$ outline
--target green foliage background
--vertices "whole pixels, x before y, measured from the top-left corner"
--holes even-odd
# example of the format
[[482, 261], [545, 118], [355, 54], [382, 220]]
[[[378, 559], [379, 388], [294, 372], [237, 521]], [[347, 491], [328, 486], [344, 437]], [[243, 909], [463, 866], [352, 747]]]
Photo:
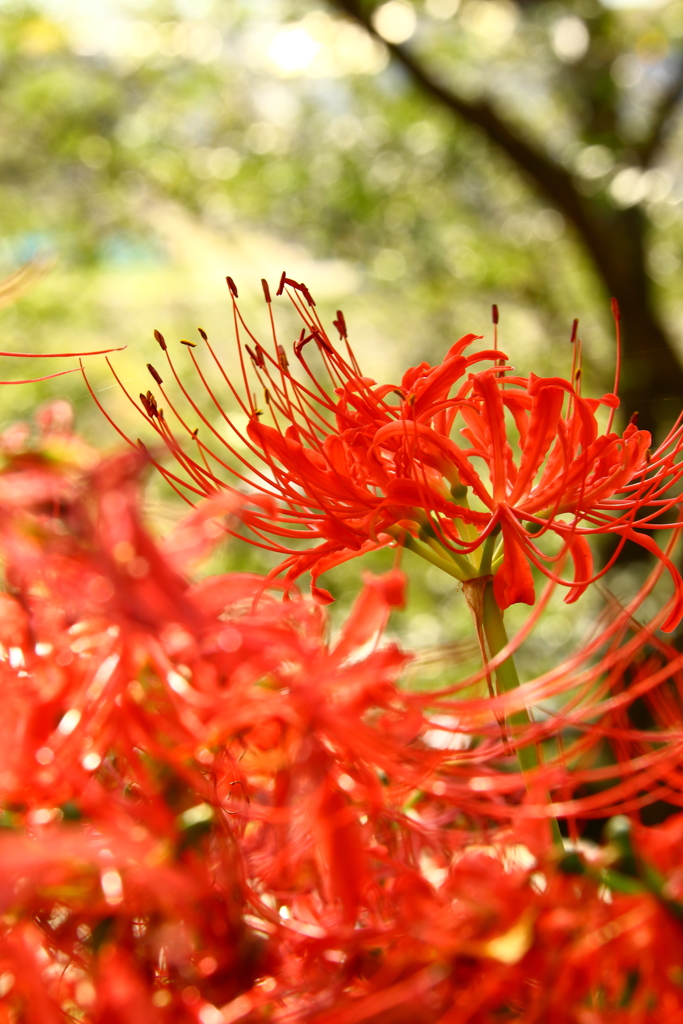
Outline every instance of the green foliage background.
[[[284, 0], [46, 0], [0, 3], [0, 272], [7, 274], [36, 253], [54, 259], [53, 269], [21, 299], [1, 310], [2, 350], [38, 353], [126, 345], [115, 365], [134, 394], [149, 386], [144, 364], [159, 353], [150, 336], [155, 326], [172, 342], [204, 326], [232, 366], [232, 329], [224, 275], [237, 279], [248, 322], [267, 330], [259, 278], [276, 283], [282, 268], [308, 284], [327, 320], [342, 306], [357, 353], [368, 375], [388, 379], [424, 358], [436, 361], [460, 333], [490, 333], [490, 304], [501, 307], [501, 344], [522, 372], [565, 373], [569, 368], [571, 319], [580, 316], [589, 389], [610, 389], [614, 347], [607, 295], [570, 224], [485, 138], [422, 95], [379, 43], [344, 16], [333, 2]], [[411, 5], [416, 25], [410, 44], [442, 79], [472, 102], [484, 96], [509, 124], [569, 170], [577, 191], [606, 211], [637, 208], [646, 222], [647, 266], [659, 313], [676, 346], [682, 342], [679, 280], [683, 237], [683, 137], [674, 102], [666, 119], [666, 144], [648, 171], [637, 170], [636, 157], [655, 112], [682, 75], [683, 4], [677, 0], [655, 7], [613, 9], [596, 1], [429, 0]], [[117, 437], [90, 401], [79, 374], [37, 384], [3, 388], [0, 422], [4, 428], [48, 398], [66, 396], [76, 405], [80, 427], [99, 447], [113, 445]], [[423, 642], [454, 639], [448, 602], [434, 576], [422, 571], [416, 610]], [[100, 358], [87, 363], [93, 386], [125, 430], [140, 430]], [[53, 370], [54, 364], [4, 360], [1, 376], [6, 381]], [[162, 486], [153, 482], [150, 502], [160, 527], [176, 510]], [[331, 585], [347, 601], [355, 589], [356, 567], [340, 570]], [[263, 566], [253, 550], [231, 548], [232, 565]], [[294, 337], [294, 320], [283, 310], [281, 342]]]

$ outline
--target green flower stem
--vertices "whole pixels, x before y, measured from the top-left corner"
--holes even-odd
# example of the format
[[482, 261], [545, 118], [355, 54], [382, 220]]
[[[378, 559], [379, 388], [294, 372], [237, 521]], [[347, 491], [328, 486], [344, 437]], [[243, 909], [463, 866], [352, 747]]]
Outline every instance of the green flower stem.
[[[478, 568], [467, 558], [452, 552], [446, 552], [440, 545], [429, 524], [425, 522], [420, 529], [421, 538], [417, 539], [401, 527], [389, 527], [387, 531], [409, 549], [463, 584], [469, 604], [473, 612], [482, 648], [482, 658], [487, 659], [481, 634], [482, 628], [490, 656], [495, 657], [508, 643], [502, 612], [495, 599], [490, 574], [499, 532], [498, 528], [490, 535], [481, 547], [480, 563]], [[519, 687], [520, 683], [513, 657], [509, 655], [495, 670], [498, 694], [507, 693]], [[517, 750], [517, 759], [524, 776], [540, 767], [539, 754], [534, 746], [527, 746]], [[509, 716], [509, 723], [516, 727], [529, 725], [531, 720], [527, 710], [523, 708]], [[560, 850], [565, 849], [557, 821], [550, 818], [550, 828], [553, 841]]]
[[[450, 492], [453, 499], [461, 508], [469, 510], [468, 488], [461, 483], [458, 476], [457, 471], [454, 471], [454, 478], [450, 481], [452, 485]], [[454, 521], [461, 536], [468, 542], [472, 542], [478, 540], [478, 532], [475, 525], [466, 523], [463, 519], [457, 518]], [[478, 566], [481, 558], [481, 547], [475, 549], [470, 553], [470, 558], [475, 566]]]
[[[492, 582], [488, 582], [485, 587], [482, 620], [484, 632], [491, 657], [495, 657], [508, 644], [508, 638], [504, 623], [503, 614], [495, 599]], [[502, 694], [511, 692], [520, 686], [520, 682], [513, 656], [509, 655], [495, 670], [498, 692]], [[540, 767], [539, 753], [534, 746], [525, 746], [517, 749], [517, 758], [521, 769], [524, 775]], [[509, 715], [509, 721], [512, 726], [528, 726], [531, 720], [527, 710], [523, 708]], [[562, 850], [563, 842], [557, 821], [550, 818], [550, 828], [553, 841]]]
[[[492, 657], [496, 656], [509, 642], [503, 619], [503, 615], [494, 597], [492, 584], [488, 583], [484, 592], [483, 625], [486, 639]], [[519, 687], [520, 683], [513, 657], [509, 655], [495, 670], [499, 693], [508, 693]], [[526, 771], [536, 768], [539, 763], [536, 750], [532, 747], [526, 747], [517, 752], [522, 769]], [[526, 709], [520, 709], [509, 716], [510, 724], [517, 726], [525, 726], [530, 724], [530, 718]]]
[[470, 579], [476, 575], [476, 571], [469, 561], [462, 556], [454, 554], [447, 558], [438, 553], [429, 545], [415, 538], [406, 531], [399, 528], [388, 528], [387, 532], [403, 543], [404, 547], [412, 551], [439, 568], [460, 582]]

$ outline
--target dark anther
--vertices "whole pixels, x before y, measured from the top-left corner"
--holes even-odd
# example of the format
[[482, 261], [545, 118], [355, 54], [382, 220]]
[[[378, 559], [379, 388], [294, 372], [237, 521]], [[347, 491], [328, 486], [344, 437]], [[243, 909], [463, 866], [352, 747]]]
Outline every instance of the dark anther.
[[265, 362], [262, 350], [257, 343], [255, 352], [249, 345], [245, 343], [245, 348], [255, 366], [262, 369], [265, 367]]
[[284, 276], [284, 284], [288, 285], [302, 294], [310, 307], [314, 307], [315, 303], [306, 285]]
[[264, 398], [267, 405], [270, 405], [270, 394], [268, 388], [264, 389]]
[[198, 332], [204, 341], [208, 341], [208, 337], [206, 333], [202, 328], [198, 328]]
[[160, 346], [163, 351], [167, 351], [167, 346], [164, 338], [162, 334], [156, 329], [155, 329], [153, 333], [156, 340]]
[[271, 297], [269, 288], [268, 283], [265, 279], [261, 279], [261, 282], [266, 302], [270, 304], [271, 301]]
[[283, 370], [287, 370], [288, 366], [288, 361], [286, 353], [282, 345], [278, 345], [277, 348], [279, 365]]
[[570, 343], [573, 344], [576, 342], [577, 335], [579, 322], [578, 318], [573, 320], [573, 322]]
[[226, 281], [230, 290], [231, 294], [236, 298], [238, 297], [238, 291], [234, 281], [230, 276], [226, 276]]
[[301, 358], [301, 351], [304, 345], [312, 339], [312, 335], [306, 336], [305, 328], [302, 328], [301, 332], [298, 338], [293, 347], [295, 356], [298, 358]]
[[286, 271], [283, 271], [280, 280], [278, 289], [276, 293], [277, 297], [278, 296], [282, 295], [287, 279], [286, 275]]
[[499, 321], [499, 313], [497, 304], [492, 304], [492, 321], [493, 325], [498, 325]]
[[145, 411], [150, 418], [154, 418], [157, 414], [157, 404], [153, 394], [149, 390], [146, 395], [142, 393], [140, 395], [141, 402]]
[[160, 385], [162, 385], [163, 381], [160, 375], [152, 365], [148, 363], [147, 367], [154, 380]]
[[338, 309], [337, 314], [337, 319], [332, 323], [337, 329], [341, 337], [345, 339], [347, 338], [347, 329], [344, 316], [342, 311]]

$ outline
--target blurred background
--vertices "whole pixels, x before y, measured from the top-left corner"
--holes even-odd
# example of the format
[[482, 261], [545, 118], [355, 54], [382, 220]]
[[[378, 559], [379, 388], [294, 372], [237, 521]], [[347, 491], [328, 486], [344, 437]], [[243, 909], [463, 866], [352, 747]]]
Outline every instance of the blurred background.
[[[325, 320], [341, 307], [366, 374], [390, 380], [424, 358], [435, 362], [462, 333], [490, 334], [492, 302], [501, 308], [500, 344], [522, 373], [568, 373], [572, 319], [579, 316], [587, 387], [593, 394], [612, 388], [615, 344], [609, 297], [617, 296], [623, 315], [625, 409], [659, 431], [674, 418], [683, 397], [683, 124], [683, 2], [643, 3], [614, 0], [388, 0], [38, 0], [0, 3], [0, 275], [7, 276], [33, 256], [52, 261], [52, 269], [17, 301], [0, 309], [3, 350], [39, 353], [127, 345], [115, 365], [134, 394], [150, 386], [144, 363], [160, 354], [151, 336], [155, 326], [169, 339], [194, 338], [199, 324], [221, 345], [231, 365], [232, 322], [224, 275], [236, 279], [246, 317], [258, 333], [268, 327], [259, 278], [276, 285], [282, 270], [307, 283]], [[80, 427], [104, 448], [117, 440], [74, 374], [33, 386], [3, 387], [0, 429], [27, 415], [39, 401], [65, 395], [76, 405]], [[103, 361], [91, 360], [88, 370], [98, 395], [127, 426], [127, 413]], [[431, 580], [420, 629], [425, 640], [443, 639], [440, 581]], [[53, 360], [26, 365], [4, 358], [0, 375], [5, 381], [56, 369]], [[284, 311], [281, 341], [289, 342], [294, 324]], [[167, 498], [157, 488], [155, 499], [162, 519]]]

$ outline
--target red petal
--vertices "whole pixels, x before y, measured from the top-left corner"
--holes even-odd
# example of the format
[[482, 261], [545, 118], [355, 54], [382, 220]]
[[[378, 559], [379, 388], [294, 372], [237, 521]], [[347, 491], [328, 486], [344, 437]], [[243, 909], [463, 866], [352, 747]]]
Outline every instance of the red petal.
[[315, 830], [317, 835], [319, 857], [325, 878], [327, 892], [330, 899], [340, 901], [346, 921], [351, 922], [355, 919], [361, 896], [367, 880], [367, 866], [365, 850], [355, 811], [329, 777], [323, 783]]
[[518, 476], [510, 498], [510, 504], [516, 504], [532, 484], [538, 470], [555, 438], [564, 400], [564, 390], [551, 385], [542, 388], [534, 387], [527, 438], [523, 448]]
[[515, 423], [520, 435], [520, 447], [525, 447], [529, 428], [529, 419], [528, 414], [532, 404], [532, 400], [531, 396], [522, 391], [510, 390], [505, 390], [502, 395], [504, 406], [512, 413]]
[[344, 626], [339, 640], [334, 649], [334, 655], [342, 660], [384, 630], [392, 608], [403, 608], [405, 603], [406, 576], [401, 570], [395, 569], [378, 577], [370, 573], [363, 573], [364, 587], [355, 604]]
[[446, 359], [440, 366], [433, 369], [423, 380], [418, 382], [415, 388], [416, 399], [414, 408], [416, 416], [428, 410], [438, 402], [446, 398], [453, 384], [462, 376], [466, 368], [466, 361], [461, 355]]
[[584, 536], [576, 535], [573, 539], [570, 546], [570, 552], [574, 565], [574, 582], [585, 581], [585, 585], [580, 587], [572, 587], [564, 599], [567, 604], [574, 603], [586, 590], [593, 575], [593, 561], [591, 548]]
[[464, 350], [475, 340], [482, 340], [483, 336], [472, 334], [466, 334], [459, 339], [449, 350], [446, 356], [448, 358], [461, 355]]
[[502, 527], [504, 542], [504, 560], [494, 579], [494, 594], [496, 601], [502, 610], [514, 603], [523, 603], [531, 605], [535, 604], [535, 591], [533, 578], [530, 566], [524, 551], [523, 545], [514, 526], [503, 519]]
[[429, 373], [432, 369], [431, 364], [424, 361], [415, 367], [411, 367], [404, 373], [401, 384], [403, 389], [410, 391], [417, 380]]
[[494, 501], [505, 501], [508, 475], [507, 466], [510, 451], [507, 439], [503, 406], [499, 381], [491, 371], [485, 371], [474, 378], [474, 390], [481, 398], [483, 403], [482, 416], [488, 429], [488, 453]]

